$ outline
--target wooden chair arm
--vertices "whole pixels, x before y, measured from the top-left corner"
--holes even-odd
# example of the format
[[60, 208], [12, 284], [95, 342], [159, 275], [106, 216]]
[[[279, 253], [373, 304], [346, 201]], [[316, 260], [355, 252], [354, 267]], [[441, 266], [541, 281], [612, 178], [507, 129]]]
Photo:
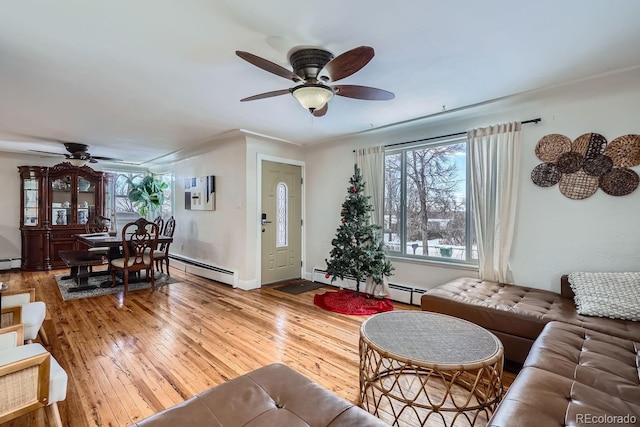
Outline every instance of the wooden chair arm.
[[27, 289], [14, 290], [10, 291], [6, 291], [2, 293], [3, 297], [13, 295], [24, 294], [28, 293], [30, 296], [30, 301], [28, 302], [35, 302], [35, 288], [25, 288]]
[[[7, 407], [0, 407], [0, 425], [34, 410], [48, 405], [49, 399], [49, 389], [51, 358], [50, 353], [46, 352], [10, 362], [0, 367], [0, 390], [11, 390], [7, 399], [1, 400]], [[37, 387], [33, 388], [34, 380]]]
[[[24, 344], [24, 324], [17, 324], [0, 329], [0, 350], [4, 350], [9, 348], [13, 348]], [[14, 335], [15, 341], [11, 340], [11, 336], [9, 335]]]
[[0, 327], [10, 326], [20, 324], [22, 323], [22, 306], [15, 306], [13, 307], [6, 307], [1, 309], [0, 314]]

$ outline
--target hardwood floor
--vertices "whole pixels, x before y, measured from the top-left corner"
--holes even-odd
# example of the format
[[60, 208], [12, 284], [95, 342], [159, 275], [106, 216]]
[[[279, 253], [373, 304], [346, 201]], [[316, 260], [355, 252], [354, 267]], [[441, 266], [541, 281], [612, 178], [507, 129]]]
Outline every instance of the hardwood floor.
[[[313, 296], [321, 290], [292, 295], [267, 287], [252, 291], [238, 290], [226, 285], [172, 270], [172, 276], [181, 280], [152, 292], [147, 290], [130, 292], [124, 300], [121, 293], [77, 300], [62, 301], [54, 276], [66, 271], [28, 272], [14, 271], [0, 272], [0, 279], [12, 289], [36, 287], [36, 299], [46, 301], [48, 312], [45, 328], [51, 344], [48, 348], [69, 375], [67, 399], [59, 404], [63, 424], [71, 426], [126, 426], [223, 382], [270, 363], [284, 363], [345, 399], [356, 402], [358, 394], [358, 330], [366, 316], [347, 316], [321, 310], [313, 304]], [[15, 427], [47, 425], [44, 410], [39, 410], [2, 425]], [[395, 303], [396, 309], [415, 310], [419, 307]], [[510, 385], [514, 375], [506, 373], [505, 382]]]

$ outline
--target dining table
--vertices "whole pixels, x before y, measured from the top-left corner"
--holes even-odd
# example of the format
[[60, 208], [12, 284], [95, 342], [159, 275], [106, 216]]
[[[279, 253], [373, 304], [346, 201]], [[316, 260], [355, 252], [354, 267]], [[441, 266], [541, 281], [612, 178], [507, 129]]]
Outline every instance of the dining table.
[[[108, 269], [111, 270], [111, 260], [122, 257], [122, 247], [123, 241], [122, 236], [117, 236], [111, 233], [88, 233], [86, 234], [79, 234], [75, 235], [78, 241], [92, 248], [108, 248], [107, 256], [108, 262]], [[173, 237], [162, 235], [158, 236], [157, 244], [170, 243], [173, 241]], [[108, 279], [100, 284], [100, 287], [112, 287], [113, 283]]]

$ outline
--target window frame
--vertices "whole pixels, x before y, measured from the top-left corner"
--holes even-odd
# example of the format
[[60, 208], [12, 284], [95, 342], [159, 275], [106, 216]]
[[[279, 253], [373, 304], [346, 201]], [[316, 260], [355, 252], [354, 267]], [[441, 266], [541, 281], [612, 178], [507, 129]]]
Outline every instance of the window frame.
[[[468, 142], [465, 135], [451, 137], [447, 137], [426, 142], [419, 142], [386, 148], [385, 155], [383, 202], [384, 217], [386, 217], [387, 183], [386, 177], [387, 169], [386, 157], [392, 155], [400, 155], [400, 206], [399, 224], [400, 242], [400, 251], [395, 251], [385, 249], [386, 255], [392, 259], [407, 260], [475, 268], [479, 263], [476, 250], [476, 258], [472, 257], [474, 253], [473, 247], [474, 235], [471, 186], [470, 181], [470, 164], [468, 154]], [[452, 257], [421, 255], [412, 254], [407, 249], [408, 218], [407, 207], [407, 183], [408, 179], [407, 166], [407, 152], [432, 147], [456, 144], [464, 144], [465, 154], [465, 198], [464, 202], [465, 216], [465, 259], [457, 259]], [[389, 223], [393, 220], [389, 214]]]

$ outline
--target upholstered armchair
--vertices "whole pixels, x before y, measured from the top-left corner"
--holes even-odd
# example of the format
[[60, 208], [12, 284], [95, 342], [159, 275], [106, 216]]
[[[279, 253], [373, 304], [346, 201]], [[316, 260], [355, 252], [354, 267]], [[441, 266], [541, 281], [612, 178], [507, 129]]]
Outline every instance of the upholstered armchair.
[[137, 273], [145, 269], [147, 281], [150, 281], [152, 289], [155, 289], [155, 274], [153, 256], [156, 249], [159, 235], [159, 228], [156, 223], [150, 222], [143, 218], [140, 218], [134, 222], [126, 224], [122, 231], [122, 244], [124, 257], [111, 260], [111, 268], [112, 286], [116, 285], [116, 272], [120, 271], [123, 273], [124, 293], [126, 295], [128, 291], [129, 274], [132, 272]]
[[35, 289], [32, 288], [13, 291], [6, 291], [2, 293], [0, 327], [15, 325], [20, 323], [24, 325], [24, 337], [26, 342], [31, 343], [38, 335], [44, 345], [50, 345], [43, 327], [43, 323], [46, 316], [46, 306], [44, 302], [39, 301], [35, 301]]
[[63, 427], [57, 403], [66, 399], [68, 376], [58, 363], [44, 347], [37, 343], [23, 345], [24, 337], [24, 328], [22, 324], [0, 329], [0, 388], [2, 395], [0, 402], [0, 425], [4, 423], [30, 412], [44, 407], [50, 424], [57, 427]]

